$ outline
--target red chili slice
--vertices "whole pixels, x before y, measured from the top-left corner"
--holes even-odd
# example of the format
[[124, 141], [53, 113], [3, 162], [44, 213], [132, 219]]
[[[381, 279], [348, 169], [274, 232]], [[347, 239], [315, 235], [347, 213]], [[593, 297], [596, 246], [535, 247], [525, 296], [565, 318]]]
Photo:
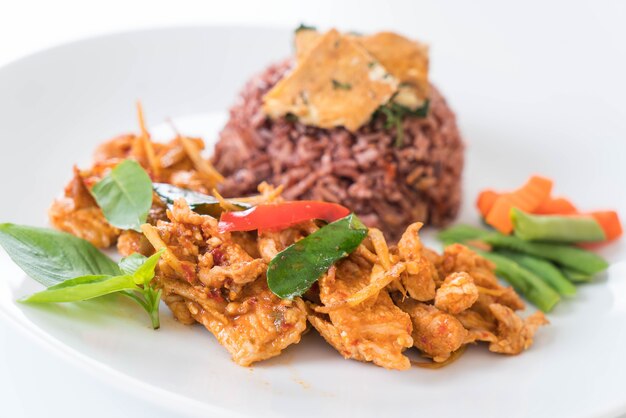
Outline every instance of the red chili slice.
[[226, 212], [221, 215], [219, 226], [220, 232], [237, 231], [266, 230], [281, 230], [302, 222], [314, 219], [320, 219], [329, 222], [335, 221], [349, 215], [350, 211], [346, 207], [333, 203], [314, 201], [295, 201], [277, 204], [259, 205], [244, 211]]

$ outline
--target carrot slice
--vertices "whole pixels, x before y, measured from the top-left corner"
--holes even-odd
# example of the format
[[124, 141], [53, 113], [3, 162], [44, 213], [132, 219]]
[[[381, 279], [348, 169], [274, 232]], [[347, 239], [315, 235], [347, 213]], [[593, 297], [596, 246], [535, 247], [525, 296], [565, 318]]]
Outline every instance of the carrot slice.
[[511, 209], [515, 207], [525, 212], [531, 213], [539, 207], [550, 195], [552, 188], [553, 182], [545, 177], [537, 176], [532, 176], [521, 188], [511, 193], [498, 197], [489, 212], [485, 220], [489, 224], [501, 232], [509, 235], [513, 229], [513, 225], [511, 219]]
[[500, 194], [490, 189], [486, 189], [480, 193], [477, 199], [476, 205], [480, 212], [483, 217], [486, 217], [493, 206], [496, 200], [500, 195]]
[[554, 198], [550, 197], [542, 203], [535, 209], [534, 214], [555, 215], [567, 215], [579, 213], [577, 209], [568, 199], [562, 197]]
[[497, 198], [493, 206], [485, 219], [486, 223], [492, 226], [499, 231], [505, 234], [510, 234], [514, 228], [510, 216], [511, 209], [514, 207], [513, 203], [507, 198], [509, 197], [505, 195]]
[[590, 213], [589, 213], [600, 225], [604, 231], [606, 236], [606, 240], [609, 241], [613, 240], [621, 236], [623, 232], [622, 226], [618, 215], [616, 211], [595, 211]]

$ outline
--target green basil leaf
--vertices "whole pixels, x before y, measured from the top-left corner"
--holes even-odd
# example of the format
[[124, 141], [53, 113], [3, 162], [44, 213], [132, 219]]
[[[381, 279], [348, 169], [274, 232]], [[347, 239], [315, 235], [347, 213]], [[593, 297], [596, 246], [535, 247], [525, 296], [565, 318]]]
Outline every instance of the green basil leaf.
[[353, 213], [323, 227], [277, 254], [268, 265], [267, 278], [268, 286], [272, 292], [281, 298], [292, 298], [304, 294], [335, 262], [347, 256], [356, 249], [368, 234], [368, 229]]
[[155, 275], [155, 268], [164, 250], [163, 248], [148, 258], [138, 253], [135, 253], [121, 260], [119, 264], [121, 270], [127, 274], [133, 276], [136, 284], [148, 285]]
[[0, 225], [0, 244], [6, 251], [14, 262], [29, 276], [45, 286], [51, 286], [75, 277], [90, 275], [119, 275], [120, 271], [116, 263], [87, 241], [66, 233], [45, 228], [41, 228], [4, 223]]
[[91, 299], [112, 293], [130, 289], [136, 289], [137, 287], [132, 276], [128, 275], [113, 276], [101, 275], [94, 275], [90, 276], [84, 276], [69, 280], [32, 295], [22, 300], [23, 302], [42, 303], [52, 303], [71, 302]]
[[159, 311], [159, 307], [162, 291], [151, 286], [150, 283], [155, 275], [155, 268], [164, 250], [164, 248], [148, 258], [140, 254], [136, 253], [123, 259], [120, 263], [120, 268], [126, 273], [132, 275], [134, 282], [138, 285], [143, 285], [142, 290], [130, 291], [124, 291], [123, 294], [134, 300], [143, 307], [143, 309], [149, 314], [152, 324], [154, 330], [160, 328]]
[[98, 205], [102, 210], [107, 221], [112, 225], [121, 229], [132, 229], [140, 232], [140, 226], [145, 223], [152, 203], [152, 183], [150, 178], [143, 168], [134, 160], [125, 160], [112, 169], [104, 178], [94, 185], [91, 191]]
[[139, 253], [134, 253], [129, 256], [124, 258], [119, 262], [119, 266], [121, 270], [124, 274], [133, 275], [143, 264], [148, 258]]
[[[215, 218], [219, 218], [223, 210], [219, 202], [215, 197], [190, 190], [181, 188], [165, 183], [153, 183], [154, 192], [167, 204], [171, 206], [177, 199], [182, 198], [186, 201], [190, 208], [197, 213], [211, 216]], [[250, 209], [252, 205], [234, 200], [227, 199], [227, 201], [243, 210]]]
[[157, 252], [149, 257], [136, 271], [133, 276], [138, 284], [148, 285], [155, 275], [155, 269], [157, 265], [160, 258], [164, 251], [164, 249], [162, 249]]
[[136, 283], [141, 285], [147, 286], [154, 277], [155, 275], [155, 269], [160, 258], [164, 251], [164, 249], [162, 249], [157, 252], [146, 259], [144, 263], [134, 272], [133, 277]]

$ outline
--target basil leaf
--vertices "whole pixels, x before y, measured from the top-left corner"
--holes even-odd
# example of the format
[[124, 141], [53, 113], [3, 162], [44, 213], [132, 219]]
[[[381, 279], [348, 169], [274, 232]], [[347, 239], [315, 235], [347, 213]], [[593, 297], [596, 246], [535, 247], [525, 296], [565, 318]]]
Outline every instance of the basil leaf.
[[122, 293], [139, 303], [149, 315], [154, 329], [160, 328], [159, 307], [162, 291], [151, 286], [150, 283], [155, 275], [155, 268], [164, 250], [164, 248], [148, 258], [140, 254], [136, 253], [123, 259], [120, 263], [120, 268], [128, 274], [132, 275], [134, 282], [139, 285], [143, 285], [140, 291], [126, 291]]
[[145, 260], [145, 261], [136, 271], [133, 275], [136, 283], [141, 284], [147, 286], [154, 277], [155, 275], [155, 269], [158, 262], [161, 256], [165, 249], [162, 249], [157, 252]]
[[293, 244], [276, 255], [269, 264], [267, 274], [267, 282], [271, 291], [279, 297], [290, 299], [303, 294], [337, 261], [347, 256], [356, 249], [368, 234], [368, 229], [355, 214], [351, 214], [323, 227], [301, 240]]
[[134, 253], [129, 256], [122, 259], [119, 263], [119, 267], [124, 274], [133, 275], [141, 266], [148, 258], [139, 253]]
[[132, 276], [128, 275], [113, 276], [101, 275], [93, 275], [91, 276], [84, 276], [69, 280], [32, 295], [22, 300], [23, 302], [42, 303], [53, 303], [70, 302], [86, 300], [116, 292], [124, 290], [137, 288]]
[[94, 185], [91, 191], [98, 205], [102, 210], [107, 221], [112, 225], [121, 229], [132, 229], [140, 232], [140, 225], [145, 223], [152, 203], [152, 183], [150, 178], [143, 168], [134, 160], [125, 160], [112, 169], [104, 178]]
[[148, 285], [153, 278], [154, 278], [156, 265], [165, 249], [160, 250], [148, 258], [138, 253], [134, 253], [120, 261], [119, 265], [122, 271], [127, 274], [133, 276], [136, 284]]
[[4, 223], [0, 225], [0, 244], [6, 251], [14, 262], [29, 276], [45, 286], [50, 286], [75, 277], [90, 275], [119, 275], [120, 271], [115, 262], [101, 252], [87, 241], [66, 233], [45, 228], [41, 228]]
[[[219, 202], [215, 197], [190, 190], [181, 188], [165, 183], [154, 183], [153, 186], [155, 192], [166, 204], [171, 205], [179, 198], [183, 198], [192, 210], [199, 214], [211, 216], [215, 218], [219, 218], [223, 210]], [[228, 199], [228, 202], [238, 207], [242, 210], [250, 209], [252, 205], [246, 203]]]

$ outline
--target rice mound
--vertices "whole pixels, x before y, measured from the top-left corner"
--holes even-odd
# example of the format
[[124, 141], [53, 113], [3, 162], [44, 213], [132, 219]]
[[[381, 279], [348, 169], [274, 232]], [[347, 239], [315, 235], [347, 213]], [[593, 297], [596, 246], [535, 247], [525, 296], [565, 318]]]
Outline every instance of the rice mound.
[[246, 83], [230, 112], [230, 118], [220, 134], [212, 163], [226, 177], [219, 190], [225, 197], [235, 197], [254, 193], [258, 184], [263, 181], [286, 186], [283, 195], [286, 200], [321, 200], [339, 203], [350, 208], [370, 227], [380, 228], [395, 242], [409, 224], [416, 221], [438, 226], [444, 225], [456, 217], [461, 201], [461, 178], [463, 166], [463, 142], [456, 124], [455, 116], [437, 89], [431, 86], [430, 108], [426, 118], [406, 117], [403, 122], [403, 143], [401, 147], [395, 147], [396, 135], [395, 128], [385, 129], [385, 116], [379, 114], [353, 134], [344, 128], [324, 129], [308, 126], [286, 118], [272, 120], [262, 113], [262, 97], [291, 67], [292, 61], [288, 60], [272, 65]]

